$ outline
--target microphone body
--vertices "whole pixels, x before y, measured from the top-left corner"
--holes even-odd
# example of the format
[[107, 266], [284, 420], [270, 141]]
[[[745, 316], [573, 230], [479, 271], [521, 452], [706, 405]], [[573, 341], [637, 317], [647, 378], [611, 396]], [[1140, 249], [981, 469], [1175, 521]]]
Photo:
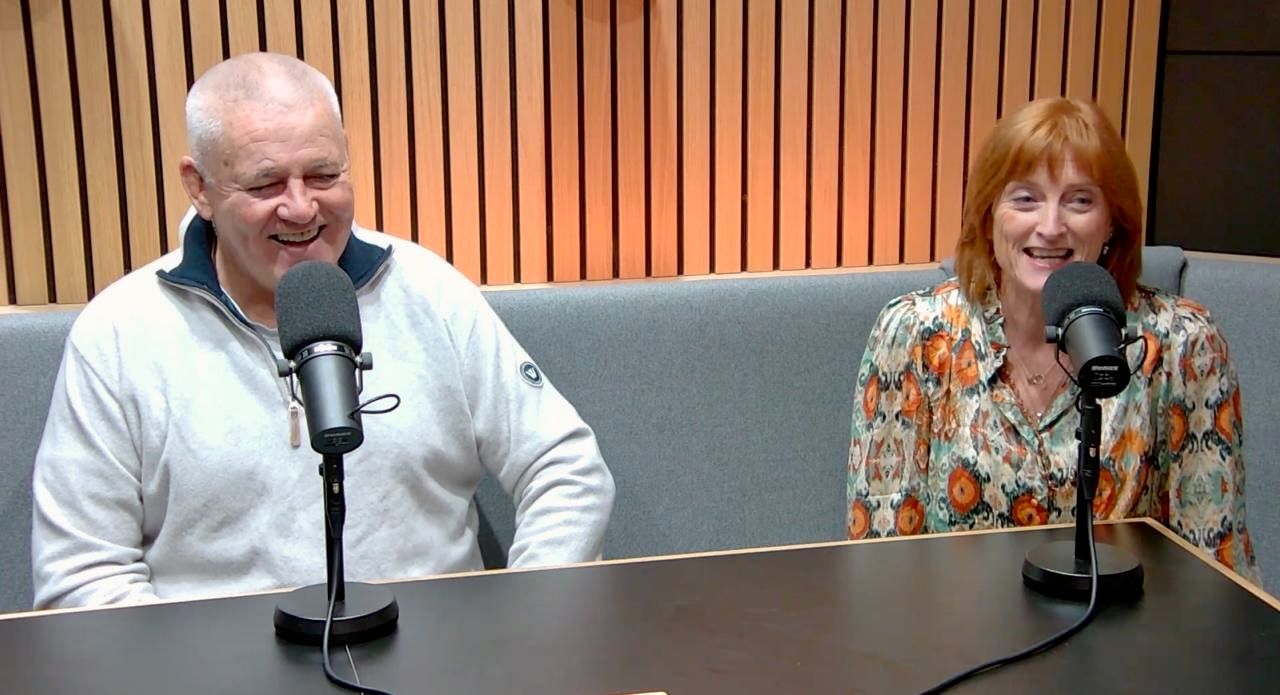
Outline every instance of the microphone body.
[[1075, 378], [1081, 389], [1095, 398], [1106, 398], [1116, 396], [1127, 387], [1131, 376], [1129, 366], [1122, 351], [1125, 334], [1125, 318], [1124, 305], [1115, 281], [1105, 269], [1093, 263], [1076, 262], [1059, 268], [1046, 281], [1042, 297], [1042, 307], [1047, 321], [1046, 336], [1048, 342], [1055, 342], [1067, 353], [1076, 369]]
[[358, 448], [364, 440], [361, 417], [358, 411], [357, 387], [355, 375], [358, 368], [357, 357], [350, 347], [339, 342], [321, 341], [304, 348], [299, 354], [295, 371], [302, 393], [311, 446], [319, 454], [345, 454]]

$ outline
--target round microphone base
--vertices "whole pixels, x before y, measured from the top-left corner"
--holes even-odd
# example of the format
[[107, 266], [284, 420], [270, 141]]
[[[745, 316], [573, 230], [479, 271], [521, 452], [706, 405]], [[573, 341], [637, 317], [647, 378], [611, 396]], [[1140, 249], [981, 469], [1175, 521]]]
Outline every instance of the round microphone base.
[[[1038, 546], [1027, 553], [1022, 568], [1023, 584], [1043, 594], [1068, 600], [1088, 602], [1091, 588], [1089, 561], [1078, 561], [1075, 556], [1075, 543], [1071, 541], [1054, 541]], [[1141, 563], [1131, 554], [1125, 550], [1109, 544], [1097, 543], [1099, 594], [1099, 601], [1131, 600], [1139, 597], [1143, 591], [1144, 573]]]
[[[392, 593], [384, 587], [347, 581], [344, 588], [345, 600], [335, 603], [330, 638], [331, 644], [343, 644], [369, 641], [388, 634], [395, 630], [399, 616], [398, 605]], [[278, 604], [274, 614], [275, 632], [282, 638], [295, 643], [319, 645], [322, 641], [329, 601], [328, 587], [322, 583], [297, 589], [285, 596]]]

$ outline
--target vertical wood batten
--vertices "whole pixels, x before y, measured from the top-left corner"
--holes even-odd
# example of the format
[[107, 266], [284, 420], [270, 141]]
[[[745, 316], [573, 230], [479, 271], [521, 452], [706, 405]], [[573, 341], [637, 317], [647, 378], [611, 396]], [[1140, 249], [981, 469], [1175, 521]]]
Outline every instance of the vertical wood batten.
[[684, 274], [693, 275], [711, 272], [711, 240], [710, 217], [713, 192], [710, 187], [711, 169], [711, 123], [713, 116], [710, 110], [711, 76], [710, 72], [711, 18], [709, 2], [681, 2], [683, 9], [683, 64], [679, 69], [683, 77], [682, 92], [682, 117], [683, 139], [681, 179], [683, 183], [680, 225], [683, 233], [682, 256]]
[[[311, 65], [325, 74], [332, 84], [335, 80], [335, 57], [333, 51], [332, 17], [330, 0], [301, 0], [301, 11], [303, 42], [303, 58]], [[413, 3], [415, 7], [424, 3]], [[346, 107], [344, 102], [344, 119]]]
[[413, 103], [414, 150], [412, 154], [416, 185], [418, 243], [444, 258], [447, 253], [446, 227], [445, 172], [442, 84], [440, 57], [439, 14], [437, 6], [421, 2], [410, 2], [409, 7], [410, 44], [412, 56], [411, 79], [414, 86]]
[[971, 169], [981, 147], [996, 121], [999, 85], [1001, 22], [1001, 3], [995, 0], [977, 0], [971, 22], [972, 45], [969, 106], [968, 162], [967, 169]]
[[543, 53], [544, 26], [540, 3], [512, 0], [515, 48], [516, 112], [518, 181], [516, 185], [519, 196], [518, 216], [520, 229], [519, 254], [520, 282], [539, 283], [548, 281], [547, 212], [547, 147], [546, 138], [545, 67]]
[[479, 21], [481, 32], [480, 58], [482, 75], [484, 164], [484, 197], [487, 268], [486, 282], [492, 284], [509, 284], [515, 282], [514, 214], [512, 180], [512, 155], [509, 59], [508, 8], [506, 2], [489, 1], [480, 3]]
[[650, 4], [649, 83], [649, 110], [647, 115], [649, 127], [649, 275], [656, 277], [675, 276], [678, 272], [679, 256], [677, 226], [677, 186], [679, 181], [677, 151], [677, 26], [678, 0], [656, 0]]
[[780, 73], [778, 98], [779, 102], [777, 183], [778, 255], [780, 269], [802, 269], [807, 265], [807, 179], [808, 157], [807, 146], [809, 121], [808, 98], [809, 76], [809, 9], [807, 0], [782, 2], [780, 55], [778, 61]]
[[[616, 82], [614, 86], [616, 111], [616, 178], [615, 182], [617, 201], [617, 278], [639, 278], [645, 276], [648, 251], [646, 239], [645, 191], [646, 181], [645, 136], [645, 38], [644, 29], [647, 0], [616, 0]], [[600, 266], [589, 246], [588, 268]], [[605, 231], [588, 227], [589, 241]]]
[[366, 8], [363, 0], [338, 0], [337, 13], [339, 40], [339, 62], [341, 76], [341, 94], [345, 125], [349, 141], [350, 178], [355, 194], [355, 221], [362, 227], [376, 229], [378, 225], [373, 138], [373, 131], [377, 124], [373, 122], [370, 84], [369, 45]]
[[376, 74], [378, 113], [376, 127], [378, 135], [382, 219], [380, 225], [383, 231], [404, 239], [411, 239], [413, 222], [410, 207], [408, 106], [407, 101], [408, 88], [404, 56], [405, 52], [403, 4], [400, 0], [374, 0], [374, 23], [373, 32], [376, 62]]
[[[219, 0], [178, 0], [186, 2], [188, 9], [189, 32], [191, 39], [190, 50], [194, 76], [197, 80], [205, 71], [224, 59], [221, 40], [222, 30], [222, 19]], [[327, 24], [323, 29], [326, 35], [331, 34]]]
[[775, 111], [775, 4], [767, 0], [758, 0], [749, 4], [747, 12], [747, 92], [745, 99], [747, 114], [747, 129], [746, 240], [746, 269], [751, 272], [774, 269], [774, 139], [776, 134]]
[[1034, 79], [1034, 98], [1039, 98], [1062, 95], [1064, 91], [1063, 78], [1063, 63], [1066, 28], [1066, 10], [1067, 0], [1038, 0], [1038, 15], [1036, 29]]
[[[586, 279], [604, 279], [613, 277], [614, 205], [614, 171], [611, 62], [612, 40], [610, 0], [583, 0], [583, 26], [582, 73], [583, 149], [581, 160], [585, 169], [583, 196], [585, 200]], [[619, 158], [618, 167], [635, 166], [636, 162]]]
[[445, 20], [443, 30], [447, 48], [447, 63], [445, 67], [448, 97], [448, 126], [451, 197], [450, 203], [453, 264], [474, 282], [481, 282], [481, 234], [477, 113], [476, 55], [473, 0], [445, 0]]
[[1004, 30], [1004, 52], [1003, 77], [1001, 86], [1002, 96], [999, 113], [1002, 117], [1028, 101], [1030, 96], [1032, 72], [1034, 68], [1031, 63], [1033, 44], [1035, 0], [1006, 0], [1006, 6]]
[[266, 50], [273, 52], [297, 56], [295, 28], [294, 6], [292, 0], [267, 0], [264, 4], [263, 20], [266, 34]]
[[226, 0], [226, 16], [230, 53], [227, 57], [261, 51], [259, 39], [257, 5], [256, 0]]
[[1130, 49], [1130, 79], [1127, 89], [1127, 122], [1122, 126], [1126, 135], [1128, 151], [1138, 173], [1138, 182], [1143, 202], [1148, 200], [1154, 109], [1156, 70], [1158, 56], [1161, 4], [1160, 0], [1134, 0], [1132, 39]]
[[547, 39], [549, 50], [551, 166], [552, 244], [552, 281], [567, 281], [581, 279], [580, 204], [578, 118], [578, 85], [581, 78], [578, 65], [577, 38], [578, 23], [577, 8], [572, 0], [544, 0], [548, 16]]
[[146, 60], [142, 5], [128, 0], [111, 0], [113, 39], [119, 96], [119, 129], [123, 145], [128, 232], [131, 269], [136, 269], [159, 257], [161, 251], [154, 151], [151, 125], [150, 68]]
[[39, 107], [45, 174], [44, 185], [48, 203], [47, 209], [56, 298], [61, 303], [80, 303], [88, 300], [84, 241], [80, 203], [80, 183], [77, 165], [80, 156], [76, 149], [75, 124], [72, 106], [73, 90], [70, 80], [65, 26], [61, 3], [57, 0], [35, 0], [30, 2], [33, 46], [36, 58], [36, 77], [39, 88]]
[[1122, 132], [1123, 125], [1122, 121], [1125, 85], [1125, 66], [1127, 61], [1129, 0], [1103, 0], [1101, 30], [1096, 69], [1096, 101], [1118, 132]]
[[114, 131], [110, 128], [116, 119], [116, 111], [111, 98], [107, 56], [107, 40], [102, 3], [72, 2], [71, 6], [77, 69], [77, 95], [81, 102], [81, 128], [84, 135], [85, 184], [88, 201], [91, 239], [90, 250], [93, 268], [92, 285], [96, 294], [124, 274], [124, 259]]
[[909, 33], [909, 64], [906, 123], [906, 146], [903, 221], [904, 226], [902, 260], [908, 264], [932, 261], [933, 223], [933, 197], [935, 96], [938, 35], [938, 4], [930, 2], [914, 2], [911, 6]]
[[937, 147], [935, 180], [936, 194], [936, 207], [934, 215], [934, 253], [937, 258], [952, 256], [961, 233], [963, 198], [963, 185], [967, 169], [965, 154], [965, 122], [967, 107], [967, 68], [969, 27], [968, 0], [945, 0], [943, 7], [942, 30], [938, 80]]
[[901, 263], [902, 146], [904, 135], [904, 58], [906, 54], [906, 3], [880, 2], [877, 20], [877, 41], [875, 109], [875, 152], [873, 166], [873, 245], [871, 262], [877, 265]]
[[1098, 12], [1099, 8], [1098, 0], [1071, 0], [1070, 9], [1066, 63], [1066, 72], [1065, 95], [1072, 98], [1089, 100], [1094, 98], [1093, 89], [1093, 81]]
[[812, 104], [808, 128], [810, 132], [809, 142], [810, 180], [808, 194], [810, 238], [809, 268], [830, 268], [836, 266], [838, 255], [839, 152], [840, 98], [841, 0], [815, 0], [813, 4], [811, 58]]
[[742, 201], [743, 159], [745, 155], [742, 148], [744, 95], [742, 91], [743, 80], [744, 22], [743, 5], [738, 2], [724, 2], [715, 4], [712, 24], [714, 69], [712, 73], [714, 98], [713, 116], [714, 121], [712, 166], [714, 174], [712, 218], [713, 250], [713, 272], [728, 273], [742, 271], [743, 232]]
[[185, 129], [185, 97], [187, 90], [185, 63], [185, 49], [181, 27], [182, 17], [179, 3], [173, 0], [152, 1], [149, 5], [152, 31], [156, 101], [158, 115], [160, 146], [160, 172], [164, 194], [164, 213], [162, 221], [168, 250], [179, 248], [179, 223], [191, 205], [182, 185], [179, 170], [180, 159], [188, 152]]
[[845, 266], [864, 266], [870, 263], [869, 243], [871, 236], [870, 216], [871, 196], [871, 154], [873, 118], [872, 72], [875, 23], [873, 0], [846, 0], [844, 80], [844, 140], [842, 156], [841, 263]]
[[40, 205], [40, 183], [37, 174], [37, 144], [35, 140], [33, 107], [27, 58], [28, 46], [23, 26], [22, 9], [17, 2], [0, 2], [0, 59], [6, 67], [6, 79], [0, 81], [0, 131], [4, 137], [4, 167], [10, 230], [13, 276], [16, 304], [42, 304], [50, 301], [45, 262], [44, 220]]

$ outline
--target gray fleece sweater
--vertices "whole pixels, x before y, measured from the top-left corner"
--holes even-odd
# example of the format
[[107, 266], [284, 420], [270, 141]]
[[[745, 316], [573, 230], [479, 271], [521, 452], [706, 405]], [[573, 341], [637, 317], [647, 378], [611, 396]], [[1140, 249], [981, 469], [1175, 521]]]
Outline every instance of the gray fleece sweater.
[[[324, 582], [325, 565], [320, 458], [306, 443], [304, 420], [300, 447], [290, 440], [290, 396], [274, 369], [275, 346], [254, 331], [219, 289], [209, 256], [211, 229], [197, 217], [187, 230], [183, 248], [119, 280], [88, 304], [71, 329], [34, 469], [33, 568], [36, 607], [93, 605], [244, 592]], [[432, 252], [388, 236], [357, 229], [339, 263], [356, 284], [366, 350], [375, 356], [375, 369], [365, 373], [365, 397], [394, 391], [403, 401], [394, 413], [364, 417], [366, 443], [346, 458], [345, 576], [349, 580], [404, 578], [481, 568], [473, 493], [487, 470], [515, 499], [517, 529], [508, 560], [515, 567], [588, 561], [599, 556], [615, 490], [591, 429], [546, 379], [529, 378], [531, 360], [468, 280]]]

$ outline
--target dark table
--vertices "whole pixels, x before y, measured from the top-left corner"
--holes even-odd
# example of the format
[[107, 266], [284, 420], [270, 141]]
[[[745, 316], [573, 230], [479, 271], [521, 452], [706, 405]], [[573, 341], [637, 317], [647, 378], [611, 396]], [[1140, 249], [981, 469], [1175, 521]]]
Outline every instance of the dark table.
[[[482, 573], [391, 584], [402, 614], [395, 635], [350, 649], [362, 683], [400, 693], [616, 693], [662, 690], [671, 693], [906, 693], [921, 690], [964, 668], [1031, 644], [1076, 621], [1084, 606], [1039, 596], [1021, 585], [1020, 564], [1025, 551], [1050, 539], [1071, 539], [1071, 528], [927, 536], [904, 540], [833, 544], [601, 563], [573, 568]], [[973, 679], [957, 690], [976, 692], [1280, 692], [1280, 602], [1233, 580], [1155, 523], [1139, 520], [1098, 526], [1097, 539], [1129, 548], [1146, 568], [1146, 594], [1136, 602], [1110, 605], [1081, 633], [1049, 652]], [[271, 617], [279, 593], [121, 608], [24, 614], [0, 620], [0, 693], [341, 693], [322, 676], [319, 649], [285, 643], [274, 636]], [[337, 646], [334, 659], [343, 675], [352, 675], [345, 651]]]

